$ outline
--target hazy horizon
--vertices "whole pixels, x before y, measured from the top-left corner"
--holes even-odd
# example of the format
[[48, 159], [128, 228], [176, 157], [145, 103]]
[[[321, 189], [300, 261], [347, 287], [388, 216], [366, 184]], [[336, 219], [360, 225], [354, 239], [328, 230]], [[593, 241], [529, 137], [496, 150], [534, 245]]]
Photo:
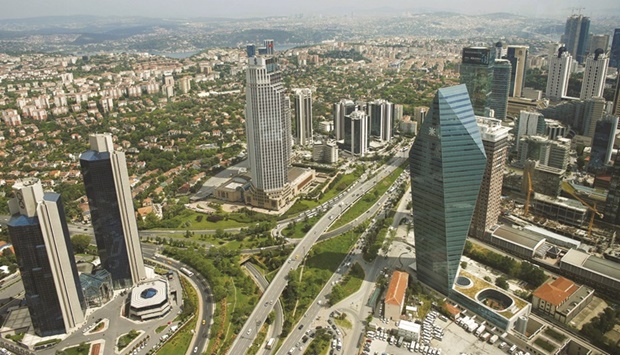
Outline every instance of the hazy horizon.
[[0, 0], [1, 8], [0, 19], [13, 19], [54, 16], [90, 15], [101, 16], [139, 16], [157, 18], [194, 18], [207, 17], [238, 18], [299, 15], [331, 15], [363, 13], [372, 10], [391, 9], [397, 11], [401, 8], [403, 13], [437, 11], [448, 11], [470, 15], [503, 12], [526, 16], [554, 18], [562, 18], [578, 12], [588, 16], [609, 16], [620, 15], [620, 6], [616, 0], [597, 0], [588, 2], [586, 7], [583, 0], [524, 0], [517, 2], [502, 2], [495, 0], [462, 1], [456, 0], [446, 0], [431, 6], [415, 4], [406, 0], [386, 0], [379, 2], [372, 0], [317, 0], [302, 3], [280, 0], [265, 0], [260, 2], [245, 0], [231, 0], [224, 2], [209, 3], [196, 0], [179, 0], [175, 1], [153, 0], [133, 0], [129, 2], [122, 0], [108, 0], [97, 3], [92, 3], [81, 0], [37, 0], [21, 2], [6, 0]]

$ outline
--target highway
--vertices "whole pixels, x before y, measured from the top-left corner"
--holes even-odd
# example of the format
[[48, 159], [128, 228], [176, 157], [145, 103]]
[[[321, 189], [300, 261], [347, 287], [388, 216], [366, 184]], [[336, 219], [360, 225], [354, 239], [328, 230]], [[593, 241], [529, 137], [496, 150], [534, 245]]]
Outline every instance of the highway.
[[[397, 157], [393, 158], [384, 169], [380, 169], [378, 174], [373, 178], [348, 189], [342, 196], [339, 203], [333, 205], [311, 229], [295, 248], [287, 261], [280, 269], [260, 299], [257, 305], [246, 322], [229, 350], [228, 354], [243, 354], [252, 345], [253, 341], [262, 325], [273, 308], [275, 301], [279, 299], [287, 283], [287, 277], [290, 271], [297, 268], [301, 263], [314, 244], [327, 229], [334, 219], [335, 220], [352, 204], [381, 180], [385, 178], [404, 161], [403, 152], [399, 152]], [[361, 180], [366, 179], [365, 175]]]

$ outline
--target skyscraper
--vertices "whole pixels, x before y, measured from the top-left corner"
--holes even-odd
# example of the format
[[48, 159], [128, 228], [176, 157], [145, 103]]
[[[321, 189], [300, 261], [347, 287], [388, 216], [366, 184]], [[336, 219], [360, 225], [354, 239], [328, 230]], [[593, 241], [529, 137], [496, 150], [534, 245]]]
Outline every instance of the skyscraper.
[[295, 133], [295, 139], [299, 145], [307, 145], [312, 143], [313, 133], [312, 110], [312, 94], [311, 90], [307, 88], [295, 89], [292, 90], [294, 97], [294, 113], [296, 126]]
[[480, 130], [482, 141], [487, 159], [483, 177], [474, 212], [471, 223], [470, 234], [478, 238], [483, 238], [486, 230], [497, 224], [499, 216], [501, 212], [501, 196], [503, 181], [503, 175], [508, 146], [508, 137], [509, 127], [503, 127], [500, 120], [491, 118], [477, 117], [477, 124]]
[[572, 15], [567, 19], [564, 34], [562, 37], [562, 42], [565, 43], [568, 52], [581, 64], [585, 61], [589, 44], [588, 45], [589, 36], [590, 18], [580, 15]]
[[104, 134], [91, 134], [89, 140], [91, 149], [82, 154], [80, 158], [80, 163], [90, 210], [92, 223], [101, 264], [111, 275], [114, 289], [131, 287], [146, 277], [129, 180], [124, 152], [115, 151], [111, 133]]
[[503, 59], [497, 59], [496, 58], [493, 73], [492, 91], [489, 97], [489, 107], [495, 111], [494, 117], [501, 120], [506, 120], [509, 91], [511, 84], [511, 69], [512, 67], [510, 61]]
[[614, 31], [611, 48], [609, 56], [610, 56], [610, 59], [609, 66], [614, 67], [620, 69], [620, 28], [616, 28]]
[[356, 110], [356, 105], [352, 100], [344, 99], [339, 102], [334, 104], [334, 109], [333, 113], [334, 121], [334, 128], [336, 140], [340, 140], [344, 139], [345, 125], [345, 117], [351, 113]]
[[8, 227], [24, 287], [26, 300], [35, 334], [43, 337], [56, 334], [67, 333], [81, 324], [84, 320], [85, 302], [77, 271], [74, 255], [60, 195], [55, 193], [44, 193], [40, 182], [37, 178], [17, 181], [13, 187], [16, 197], [8, 203], [12, 217], [8, 223]]
[[392, 138], [393, 128], [393, 121], [394, 105], [386, 100], [379, 99], [368, 103], [369, 125], [369, 134], [381, 141], [385, 141], [389, 142]]
[[595, 50], [599, 48], [603, 49], [605, 53], [607, 52], [609, 45], [609, 40], [610, 36], [607, 34], [602, 34], [600, 35], [591, 35], [590, 37], [589, 44], [589, 48], [588, 52], [591, 54], [595, 52]]
[[464, 47], [462, 53], [462, 63], [460, 67], [460, 83], [466, 85], [471, 101], [473, 108], [475, 114], [483, 116], [487, 108], [489, 108], [489, 104], [487, 100], [491, 92], [493, 76], [494, 54], [488, 47]]
[[588, 165], [588, 171], [595, 173], [602, 168], [604, 168], [611, 160], [615, 137], [615, 133], [618, 127], [618, 117], [614, 116], [608, 116], [597, 122], [592, 142], [590, 157]]
[[561, 47], [558, 51], [556, 55], [549, 57], [549, 66], [547, 84], [545, 93], [549, 99], [558, 101], [567, 95], [568, 84], [571, 72], [572, 62], [572, 57], [565, 47]]
[[[518, 124], [516, 134], [516, 142], [518, 143], [523, 136], [541, 135], [545, 133], [545, 122], [544, 117], [541, 113], [537, 112], [523, 111], [523, 109], [520, 113], [517, 124]], [[519, 149], [517, 144], [517, 150]]]
[[291, 196], [291, 189], [288, 179], [288, 169], [290, 164], [291, 150], [291, 125], [290, 102], [286, 95], [278, 65], [275, 57], [253, 57], [248, 59], [248, 67], [246, 71], [246, 128], [248, 152], [251, 176], [251, 187], [246, 196], [246, 203], [255, 206], [274, 210], [278, 210], [286, 204]]
[[613, 104], [613, 114], [620, 117], [620, 76], [619, 74], [616, 83], [615, 94]]
[[527, 65], [529, 46], [523, 45], [509, 45], [507, 48], [507, 52], [506, 59], [510, 61], [512, 68], [511, 67], [510, 86], [510, 91], [509, 95], [512, 97], [521, 97], [523, 88], [524, 88]]
[[344, 150], [349, 152], [354, 155], [359, 156], [363, 156], [367, 153], [368, 147], [368, 116], [364, 111], [356, 110], [350, 114], [345, 116]]
[[609, 57], [608, 59], [601, 48], [595, 50], [595, 53], [587, 57], [585, 68], [580, 94], [580, 99], [585, 100], [594, 97], [602, 97], [604, 89], [607, 72], [607, 68], [609, 61]]
[[433, 100], [431, 110], [409, 152], [411, 181], [413, 186], [412, 197], [418, 279], [446, 296], [453, 285], [470, 225], [486, 164], [485, 150], [465, 85], [439, 89]]

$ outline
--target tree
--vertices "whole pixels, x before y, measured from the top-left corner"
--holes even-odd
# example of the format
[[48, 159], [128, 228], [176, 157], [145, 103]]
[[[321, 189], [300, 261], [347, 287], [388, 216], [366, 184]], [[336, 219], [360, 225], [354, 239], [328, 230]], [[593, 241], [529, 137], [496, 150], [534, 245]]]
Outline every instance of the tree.
[[91, 237], [87, 235], [78, 234], [71, 237], [71, 241], [75, 253], [86, 253], [87, 250], [91, 241]]
[[508, 284], [506, 278], [502, 276], [496, 278], [495, 285], [505, 290], [508, 289]]
[[468, 263], [464, 261], [460, 263], [460, 265], [462, 269], [466, 269], [468, 265]]

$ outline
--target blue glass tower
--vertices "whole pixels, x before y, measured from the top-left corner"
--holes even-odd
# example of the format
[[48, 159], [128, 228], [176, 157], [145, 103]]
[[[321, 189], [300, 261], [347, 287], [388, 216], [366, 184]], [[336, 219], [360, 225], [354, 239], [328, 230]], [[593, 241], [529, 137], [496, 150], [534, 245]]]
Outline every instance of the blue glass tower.
[[460, 83], [466, 85], [471, 99], [471, 104], [476, 115], [484, 116], [487, 108], [491, 108], [490, 96], [492, 91], [493, 81], [493, 73], [495, 58], [495, 51], [491, 51], [489, 47], [464, 47], [462, 53], [462, 62], [460, 68]]
[[433, 101], [431, 109], [409, 153], [412, 188], [412, 198], [418, 280], [448, 296], [453, 285], [476, 203], [486, 165], [485, 151], [465, 84], [452, 87], [439, 89]]
[[611, 67], [620, 68], [620, 28], [616, 28], [614, 31], [610, 53], [610, 59], [609, 66]]

